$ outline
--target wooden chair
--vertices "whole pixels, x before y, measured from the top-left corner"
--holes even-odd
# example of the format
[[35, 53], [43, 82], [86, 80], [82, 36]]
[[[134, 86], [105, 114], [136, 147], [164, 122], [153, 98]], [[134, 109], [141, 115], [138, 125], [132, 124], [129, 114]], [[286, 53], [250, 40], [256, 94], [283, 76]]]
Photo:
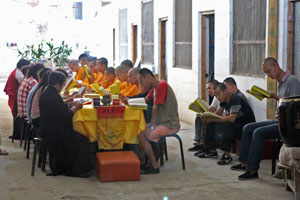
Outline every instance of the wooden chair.
[[285, 186], [286, 190], [293, 191], [295, 196], [295, 198], [296, 200], [300, 200], [300, 174], [298, 170], [294, 167], [287, 166], [280, 163], [277, 163], [278, 168], [284, 170], [284, 178]]

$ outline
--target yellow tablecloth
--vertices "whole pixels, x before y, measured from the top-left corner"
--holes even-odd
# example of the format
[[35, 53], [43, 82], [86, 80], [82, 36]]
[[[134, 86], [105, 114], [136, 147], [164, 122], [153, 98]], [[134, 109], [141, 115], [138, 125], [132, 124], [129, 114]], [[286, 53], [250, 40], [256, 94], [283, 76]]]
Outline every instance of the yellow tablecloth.
[[[96, 142], [99, 134], [100, 127], [97, 118], [97, 110], [91, 105], [85, 105], [84, 107], [76, 112], [73, 117], [73, 126], [74, 130], [88, 137], [91, 142]], [[131, 144], [138, 144], [137, 135], [146, 129], [146, 124], [142, 110], [135, 109], [126, 107], [123, 118], [125, 123], [125, 135], [124, 142]]]

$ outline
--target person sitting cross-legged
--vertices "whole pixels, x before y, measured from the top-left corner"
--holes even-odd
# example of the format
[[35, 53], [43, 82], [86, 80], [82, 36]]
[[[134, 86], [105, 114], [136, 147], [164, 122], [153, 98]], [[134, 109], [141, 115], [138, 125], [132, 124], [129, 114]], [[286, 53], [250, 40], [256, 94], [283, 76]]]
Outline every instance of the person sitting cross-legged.
[[[141, 166], [141, 173], [152, 174], [156, 174], [160, 172], [155, 157], [152, 147], [149, 141], [155, 142], [155, 143], [159, 141], [161, 137], [168, 135], [172, 135], [178, 132], [180, 128], [180, 124], [179, 120], [177, 100], [173, 90], [167, 82], [163, 80], [160, 81], [156, 80], [152, 72], [148, 68], [144, 68], [139, 71], [139, 81], [142, 87], [147, 89], [151, 89], [149, 93], [145, 99], [147, 102], [154, 98], [154, 103], [152, 113], [151, 123], [147, 125], [146, 131], [141, 132], [138, 136], [139, 143], [143, 151], [145, 151], [151, 162], [151, 166], [149, 167]], [[144, 157], [141, 162], [144, 163]]]
[[[269, 120], [260, 122], [247, 124], [243, 129], [239, 159], [241, 163], [237, 165], [232, 166], [230, 170], [241, 171], [246, 171], [237, 178], [240, 180], [246, 180], [258, 178], [258, 174], [259, 166], [264, 148], [264, 140], [273, 139], [278, 139], [280, 138], [278, 122], [277, 120]], [[281, 97], [285, 97], [294, 96], [300, 95], [300, 82], [298, 78], [294, 76], [289, 74], [289, 72], [284, 72], [280, 67], [276, 59], [269, 57], [264, 60], [263, 64], [262, 69], [267, 76], [278, 81], [278, 96], [272, 92], [270, 96], [278, 101]], [[278, 110], [277, 109], [276, 116], [278, 115]]]
[[226, 87], [223, 83], [220, 83], [215, 86], [214, 92], [216, 97], [220, 102], [220, 109], [218, 109], [218, 112], [224, 112], [222, 118], [203, 117], [203, 122], [209, 123], [205, 139], [205, 144], [208, 150], [198, 156], [201, 158], [217, 156], [216, 147], [215, 131], [214, 131], [216, 127], [220, 127], [220, 134], [222, 135], [220, 148], [224, 151], [224, 153], [220, 161], [217, 162], [217, 164], [222, 165], [228, 164], [233, 160], [230, 154], [233, 141], [241, 138], [242, 133], [242, 129], [244, 125], [251, 122], [255, 122], [255, 118], [252, 109], [240, 96], [233, 94], [228, 91]]

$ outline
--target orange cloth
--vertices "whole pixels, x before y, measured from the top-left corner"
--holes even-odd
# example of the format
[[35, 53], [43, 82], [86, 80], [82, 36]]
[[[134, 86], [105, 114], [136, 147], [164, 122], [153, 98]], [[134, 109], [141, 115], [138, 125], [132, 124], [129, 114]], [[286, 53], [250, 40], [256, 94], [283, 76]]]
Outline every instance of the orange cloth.
[[139, 94], [140, 92], [140, 87], [134, 84], [135, 85], [131, 85], [131, 86], [124, 95], [126, 97], [131, 97]]
[[99, 73], [94, 73], [94, 77], [95, 77], [94, 83], [101, 83], [104, 79], [104, 74], [101, 72], [97, 72]]
[[76, 80], [83, 80], [84, 68], [82, 67], [80, 68], [79, 69], [76, 74], [75, 77]]
[[101, 86], [103, 86], [104, 89], [106, 89], [110, 87], [110, 86], [114, 84], [118, 81], [117, 76], [113, 82], [111, 82], [105, 79], [98, 84]]

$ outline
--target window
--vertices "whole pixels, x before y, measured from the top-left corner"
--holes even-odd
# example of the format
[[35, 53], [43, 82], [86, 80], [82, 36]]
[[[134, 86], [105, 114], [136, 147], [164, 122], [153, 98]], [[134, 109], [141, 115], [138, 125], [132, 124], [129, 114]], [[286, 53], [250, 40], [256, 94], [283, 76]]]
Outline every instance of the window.
[[75, 2], [73, 3], [74, 15], [74, 19], [78, 20], [82, 20], [82, 2]]
[[300, 2], [294, 2], [294, 23], [294, 28], [293, 26], [294, 31], [293, 40], [294, 40], [293, 45], [294, 49], [293, 47], [293, 72], [299, 79], [300, 77], [300, 68], [299, 70], [300, 62]]
[[175, 67], [190, 69], [192, 68], [192, 0], [176, 0], [175, 3]]
[[154, 25], [153, 6], [153, 1], [142, 2], [142, 63], [144, 64], [148, 64], [153, 65], [154, 63]]
[[119, 10], [119, 58], [120, 62], [121, 62], [126, 59], [128, 59], [128, 40], [127, 23], [127, 9], [121, 9], [123, 10]]
[[265, 57], [265, 46], [266, 24], [266, 0], [233, 0], [233, 49], [232, 60], [233, 58], [232, 73], [238, 75], [259, 76], [263, 77], [263, 73], [261, 69], [261, 65]]

